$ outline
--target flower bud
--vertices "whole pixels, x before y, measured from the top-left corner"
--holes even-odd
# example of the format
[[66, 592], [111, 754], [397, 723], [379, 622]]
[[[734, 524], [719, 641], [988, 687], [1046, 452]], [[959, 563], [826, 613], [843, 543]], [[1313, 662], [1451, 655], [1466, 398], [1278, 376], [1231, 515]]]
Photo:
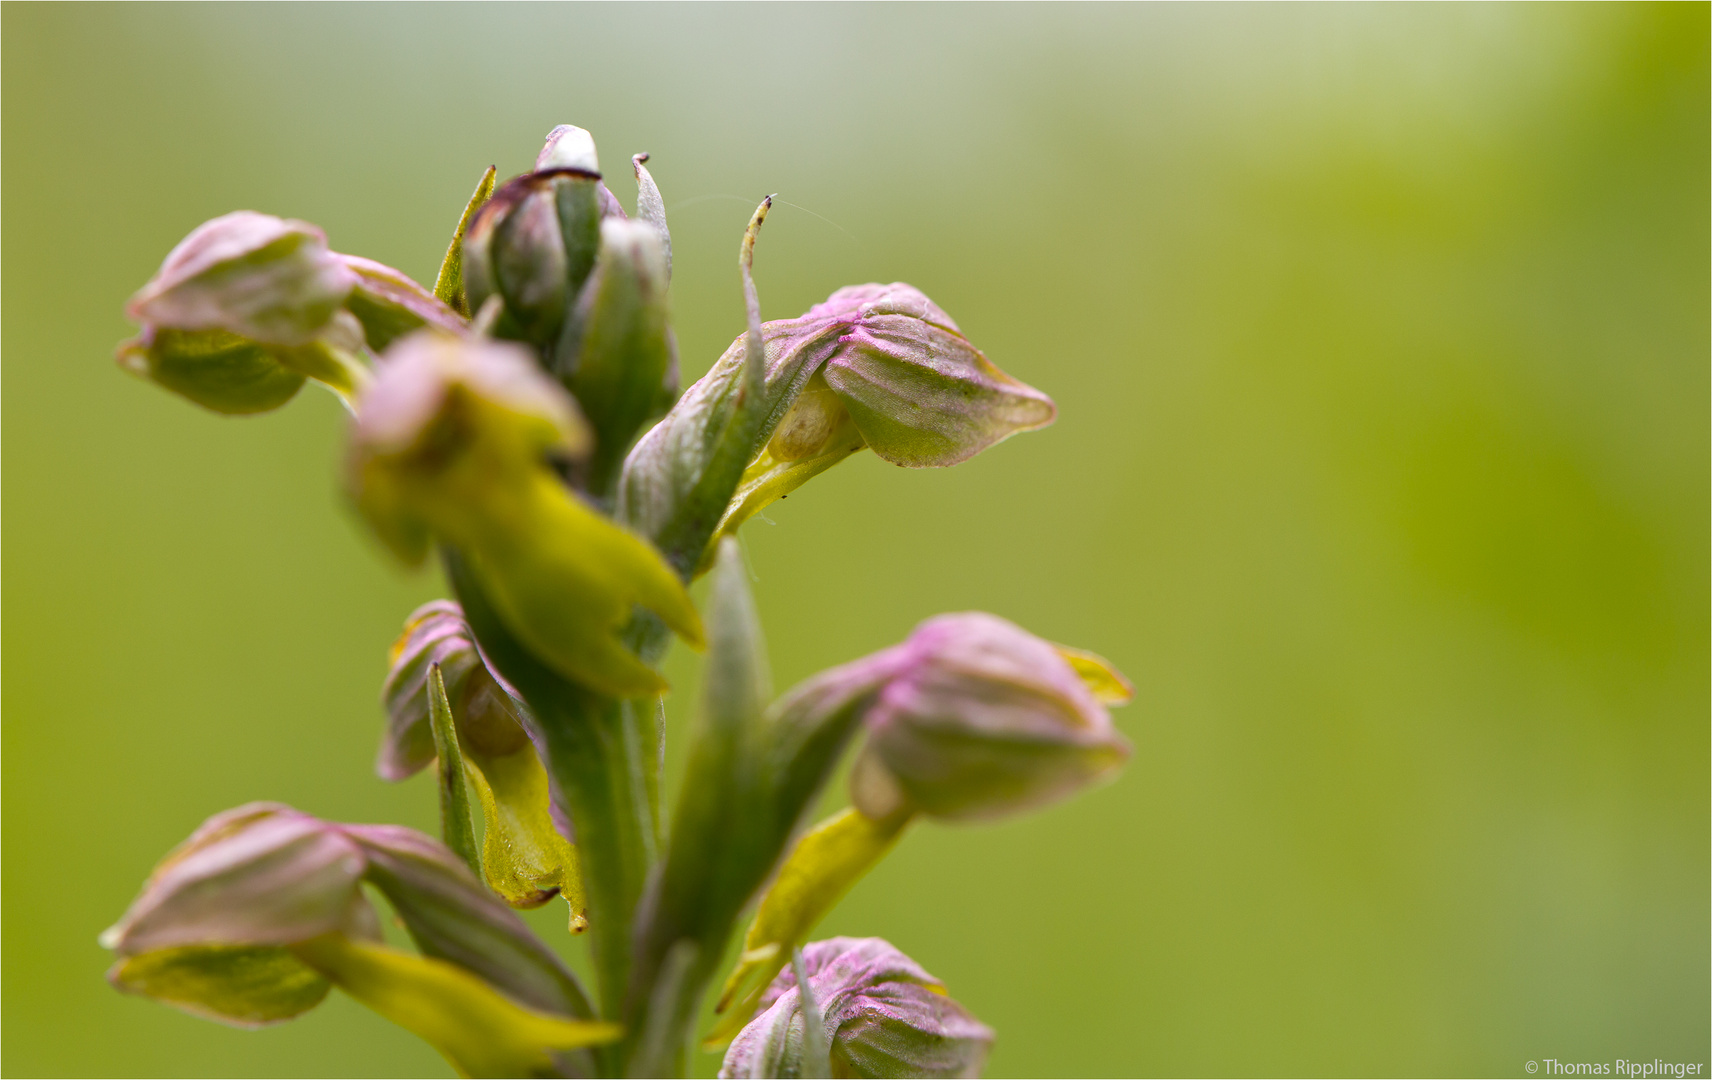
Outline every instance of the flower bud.
[[668, 267], [661, 233], [647, 222], [608, 217], [602, 224], [600, 256], [572, 315], [581, 337], [564, 341], [555, 356], [555, 368], [595, 427], [596, 439], [589, 469], [589, 488], [595, 492], [608, 491], [632, 439], [645, 421], [664, 412], [671, 402], [664, 386], [673, 361], [667, 310]]
[[376, 768], [384, 779], [399, 781], [421, 770], [436, 755], [429, 723], [429, 671], [438, 663], [456, 727], [457, 743], [479, 795], [486, 827], [481, 862], [487, 885], [514, 907], [533, 909], [561, 893], [570, 905], [572, 932], [587, 928], [587, 907], [573, 847], [553, 825], [549, 779], [524, 726], [527, 708], [484, 663], [458, 604], [442, 599], [413, 611], [392, 651], [390, 670], [381, 694], [390, 721]]
[[[757, 511], [866, 445], [890, 463], [908, 467], [951, 466], [1018, 432], [1046, 426], [1056, 414], [1051, 398], [997, 369], [966, 339], [951, 318], [911, 285], [895, 284], [845, 287], [797, 319], [766, 323], [762, 328], [766, 355], [765, 407], [768, 418], [746, 455], [749, 462], [708, 543], [703, 569], [719, 536], [733, 531]], [[734, 406], [746, 345], [741, 337], [638, 444], [625, 464], [624, 510], [646, 535], [657, 535], [678, 515], [716, 449], [708, 435]]]
[[[214, 816], [159, 865], [121, 921], [100, 939], [120, 957], [108, 974], [115, 987], [242, 1027], [286, 1020], [314, 1006], [334, 984], [433, 1043], [466, 1075], [501, 1075], [548, 1065], [547, 1053], [608, 1040], [616, 1035], [610, 1026], [586, 1023], [590, 1006], [574, 978], [510, 911], [484, 890], [443, 845], [399, 827], [334, 825], [280, 804], [254, 803]], [[366, 880], [384, 893], [424, 955], [414, 956], [381, 945], [378, 919], [360, 887]], [[456, 1022], [461, 1013], [482, 1021]]]
[[1119, 767], [1129, 756], [1129, 744], [1114, 730], [1108, 712], [1060, 650], [1007, 621], [982, 612], [939, 616], [923, 623], [893, 654], [894, 669], [867, 715], [868, 744], [852, 775], [852, 794], [857, 807], [876, 820], [896, 811], [901, 799], [938, 818], [974, 818], [996, 816], [1054, 801]]
[[536, 367], [525, 350], [496, 341], [458, 341], [423, 333], [403, 340], [388, 351], [375, 382], [360, 398], [351, 442], [350, 479], [357, 504], [384, 541], [409, 562], [421, 560], [431, 534], [464, 551], [507, 627], [544, 662], [569, 678], [615, 697], [648, 696], [664, 689], [664, 681], [617, 638], [636, 604], [653, 612], [695, 646], [701, 642], [701, 624], [681, 582], [648, 544], [582, 503], [564, 486], [546, 458], [549, 452], [576, 453], [586, 449], [588, 436], [570, 397]]
[[818, 1076], [804, 1053], [812, 1038], [804, 1026], [818, 1012], [832, 1077], [977, 1077], [993, 1043], [994, 1033], [947, 995], [943, 984], [883, 939], [840, 937], [810, 944], [802, 954], [814, 1008], [805, 1009], [795, 972], [787, 967], [766, 990], [758, 1014], [733, 1041], [718, 1072], [721, 1078]]
[[213, 411], [233, 416], [269, 411], [288, 402], [309, 378], [319, 381], [347, 400], [367, 379], [363, 324], [338, 305], [358, 293], [358, 274], [347, 265], [347, 258], [328, 252], [322, 234], [314, 226], [241, 211], [204, 224], [174, 250], [154, 279], [132, 299], [127, 313], [144, 324], [139, 337], [120, 344], [116, 358], [120, 366]]
[[528, 341], [549, 354], [560, 336], [568, 311], [593, 268], [600, 241], [600, 224], [604, 215], [601, 178], [592, 137], [585, 130], [562, 124], [550, 133], [534, 170], [505, 184], [477, 212], [463, 240], [465, 286], [471, 310], [478, 310], [490, 296], [499, 296], [505, 307], [494, 330], [499, 336]]
[[291, 945], [328, 933], [379, 939], [378, 921], [358, 886], [366, 864], [359, 846], [316, 819], [280, 804], [252, 803], [214, 816], [161, 862], [121, 921], [102, 935], [101, 943], [121, 956], [107, 976], [118, 989], [149, 996], [203, 1016], [244, 1027], [286, 1020], [316, 1005], [325, 995], [330, 984], [288, 950]]
[[317, 336], [354, 286], [354, 274], [328, 249], [324, 233], [312, 224], [241, 210], [212, 220], [197, 228], [170, 252], [156, 276], [131, 299], [126, 312], [138, 323], [181, 330], [223, 330], [270, 345], [304, 345]]
[[251, 803], [212, 817], [160, 863], [123, 919], [103, 935], [103, 944], [125, 956], [190, 944], [285, 944], [332, 931], [373, 925], [357, 886], [366, 864], [359, 846], [317, 819], [277, 803]]

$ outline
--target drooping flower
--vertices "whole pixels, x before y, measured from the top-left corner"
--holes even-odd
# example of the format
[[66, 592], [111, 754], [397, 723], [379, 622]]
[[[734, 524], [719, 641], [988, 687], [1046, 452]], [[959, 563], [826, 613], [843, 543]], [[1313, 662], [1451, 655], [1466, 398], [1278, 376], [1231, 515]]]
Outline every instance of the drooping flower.
[[143, 326], [138, 338], [122, 343], [116, 356], [121, 366], [215, 412], [238, 415], [270, 411], [290, 400], [307, 380], [319, 381], [348, 401], [367, 380], [366, 351], [381, 348], [401, 334], [429, 325], [451, 333], [463, 333], [464, 319], [401, 272], [374, 261], [329, 251], [324, 233], [312, 224], [241, 210], [206, 222], [175, 247], [153, 279], [131, 299], [126, 312]]
[[[100, 940], [119, 955], [107, 977], [118, 988], [240, 1027], [253, 1027], [290, 1019], [319, 1003], [333, 984], [430, 1041], [465, 1075], [514, 1075], [553, 1067], [550, 1054], [611, 1040], [612, 1026], [591, 1022], [587, 998], [563, 964], [502, 904], [486, 891], [442, 844], [398, 826], [340, 826], [276, 803], [251, 803], [212, 817], [159, 864], [128, 911]], [[383, 944], [376, 913], [361, 889], [366, 881], [384, 893], [422, 952], [419, 956]]]
[[571, 929], [575, 933], [587, 928], [587, 904], [573, 846], [553, 823], [550, 781], [526, 729], [528, 708], [485, 663], [456, 602], [435, 601], [412, 612], [391, 651], [391, 666], [381, 692], [389, 723], [377, 761], [377, 773], [394, 782], [415, 774], [436, 757], [429, 717], [430, 670], [438, 664], [454, 720], [458, 744], [476, 787], [486, 825], [480, 865], [488, 886], [514, 907], [533, 909], [562, 894], [571, 908]]
[[349, 458], [350, 485], [358, 506], [382, 539], [407, 562], [419, 562], [434, 537], [463, 551], [510, 630], [543, 661], [565, 676], [616, 698], [649, 696], [665, 689], [664, 680], [620, 641], [618, 634], [639, 605], [698, 647], [702, 632], [699, 618], [681, 582], [649, 544], [585, 504], [563, 483], [550, 458], [580, 455], [588, 449], [589, 431], [570, 396], [538, 368], [525, 348], [511, 343], [422, 333], [403, 339], [387, 351], [375, 382], [359, 399]]
[[[893, 464], [908, 467], [952, 466], [1013, 434], [1049, 425], [1056, 412], [1050, 397], [1002, 372], [974, 347], [948, 315], [912, 285], [897, 283], [845, 287], [798, 318], [762, 324], [766, 361], [764, 422], [744, 454], [748, 464], [733, 496], [711, 511], [718, 520], [700, 558], [706, 564], [719, 537], [731, 532], [759, 510], [865, 446]], [[621, 512], [647, 536], [664, 534], [720, 448], [716, 437], [738, 404], [745, 344], [741, 336], [630, 454], [623, 483]]]
[[1114, 729], [1105, 705], [1129, 700], [1131, 689], [1121, 674], [1096, 655], [1051, 644], [994, 615], [962, 612], [926, 620], [901, 644], [811, 677], [783, 697], [771, 710], [789, 742], [812, 744], [854, 720], [868, 735], [849, 777], [854, 808], [825, 820], [798, 839], [763, 898], [715, 1010], [726, 1015], [709, 1038], [715, 1043], [731, 1036], [774, 973], [838, 899], [888, 851], [916, 815], [959, 820], [1002, 816], [1048, 803], [1109, 775], [1128, 758], [1129, 744]]

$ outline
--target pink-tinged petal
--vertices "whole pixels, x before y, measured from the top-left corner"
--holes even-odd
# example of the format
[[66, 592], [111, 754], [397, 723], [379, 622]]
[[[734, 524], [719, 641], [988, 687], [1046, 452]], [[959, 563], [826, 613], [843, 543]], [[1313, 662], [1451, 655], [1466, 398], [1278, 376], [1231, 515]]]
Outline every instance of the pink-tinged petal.
[[325, 234], [312, 224], [241, 210], [212, 220], [197, 228], [168, 255], [157, 275], [133, 297], [126, 311], [134, 320], [159, 328], [190, 330], [222, 329], [265, 344], [293, 346], [306, 344], [322, 332], [353, 287], [356, 275], [327, 248]]
[[368, 347], [378, 353], [396, 339], [426, 326], [456, 335], [466, 333], [468, 322], [430, 291], [399, 270], [373, 260], [354, 255], [337, 255], [353, 276], [353, 288], [344, 305], [361, 322]]
[[878, 764], [911, 803], [933, 815], [949, 818], [990, 817], [1050, 803], [1111, 773], [1129, 757], [1129, 744], [1114, 729], [1108, 711], [1055, 646], [996, 616], [975, 612], [939, 616], [922, 623], [902, 647], [908, 658], [898, 676], [888, 681], [868, 719], [867, 764]]
[[207, 944], [285, 944], [350, 927], [366, 862], [360, 849], [333, 826], [280, 804], [247, 804], [214, 817], [162, 862], [126, 915], [102, 940], [122, 955], [134, 955], [171, 947]]
[[[803, 950], [804, 966], [831, 1053], [833, 1075], [860, 1076], [966, 1077], [979, 1075], [995, 1035], [946, 994], [943, 984], [914, 961], [881, 938], [838, 938], [812, 943]], [[804, 1015], [794, 970], [788, 967], [769, 985], [757, 1014], [732, 1043], [721, 1066], [720, 1077], [786, 1076], [801, 1075]]]

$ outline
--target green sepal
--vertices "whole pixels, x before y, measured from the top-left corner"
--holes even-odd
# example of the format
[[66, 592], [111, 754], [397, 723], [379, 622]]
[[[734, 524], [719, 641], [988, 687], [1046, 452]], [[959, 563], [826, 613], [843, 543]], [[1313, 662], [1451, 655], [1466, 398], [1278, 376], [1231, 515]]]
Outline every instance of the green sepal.
[[186, 1012], [237, 1027], [254, 1028], [290, 1020], [316, 1006], [327, 994], [330, 982], [284, 947], [259, 945], [194, 945], [157, 950], [121, 959], [111, 967], [106, 976], [115, 988], [168, 1003]]
[[368, 348], [376, 352], [382, 351], [395, 340], [426, 326], [456, 335], [467, 332], [467, 319], [401, 271], [377, 261], [357, 256], [339, 255], [353, 276], [353, 287], [343, 306], [360, 322]]
[[447, 846], [478, 876], [483, 873], [471, 822], [464, 763], [439, 663], [433, 663], [429, 667], [428, 706], [429, 723], [437, 758], [438, 790], [442, 837]]
[[815, 925], [895, 844], [914, 815], [905, 810], [877, 822], [851, 807], [816, 825], [801, 838], [785, 860], [775, 880], [762, 899], [747, 932], [737, 964], [726, 982], [715, 1010], [724, 1017], [707, 1036], [703, 1045], [710, 1050], [730, 1040], [752, 1018], [763, 992], [781, 968], [807, 940]]
[[466, 319], [472, 315], [465, 293], [463, 266], [463, 239], [472, 219], [481, 207], [493, 195], [496, 179], [496, 168], [490, 165], [480, 179], [459, 220], [435, 281], [433, 295]]
[[121, 367], [203, 407], [224, 415], [249, 415], [271, 411], [289, 402], [301, 389], [307, 377], [283, 365], [273, 349], [225, 330], [189, 330], [153, 329], [120, 345], [115, 358]]
[[433, 1045], [463, 1077], [558, 1076], [551, 1054], [611, 1042], [623, 1033], [615, 1024], [556, 1016], [523, 1006], [455, 964], [330, 934], [293, 946], [296, 955], [357, 1000]]
[[601, 243], [602, 209], [599, 194], [601, 178], [599, 173], [572, 168], [553, 172], [550, 180], [564, 250], [567, 296], [576, 297], [595, 267]]

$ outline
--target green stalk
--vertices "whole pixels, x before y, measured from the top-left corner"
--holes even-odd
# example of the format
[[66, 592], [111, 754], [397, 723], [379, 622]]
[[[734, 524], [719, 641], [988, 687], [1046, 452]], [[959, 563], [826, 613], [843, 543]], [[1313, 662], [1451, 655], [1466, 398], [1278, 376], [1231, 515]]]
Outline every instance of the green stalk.
[[[509, 633], [457, 551], [448, 547], [442, 550], [446, 571], [486, 656], [529, 704], [536, 726], [532, 732], [549, 773], [571, 814], [589, 905], [589, 930], [602, 1018], [618, 1019], [627, 993], [631, 964], [631, 925], [651, 868], [650, 853], [655, 847], [640, 740], [625, 738], [625, 705], [593, 693], [561, 677], [538, 660]], [[622, 1059], [618, 1046], [597, 1049], [606, 1073], [615, 1073]]]

